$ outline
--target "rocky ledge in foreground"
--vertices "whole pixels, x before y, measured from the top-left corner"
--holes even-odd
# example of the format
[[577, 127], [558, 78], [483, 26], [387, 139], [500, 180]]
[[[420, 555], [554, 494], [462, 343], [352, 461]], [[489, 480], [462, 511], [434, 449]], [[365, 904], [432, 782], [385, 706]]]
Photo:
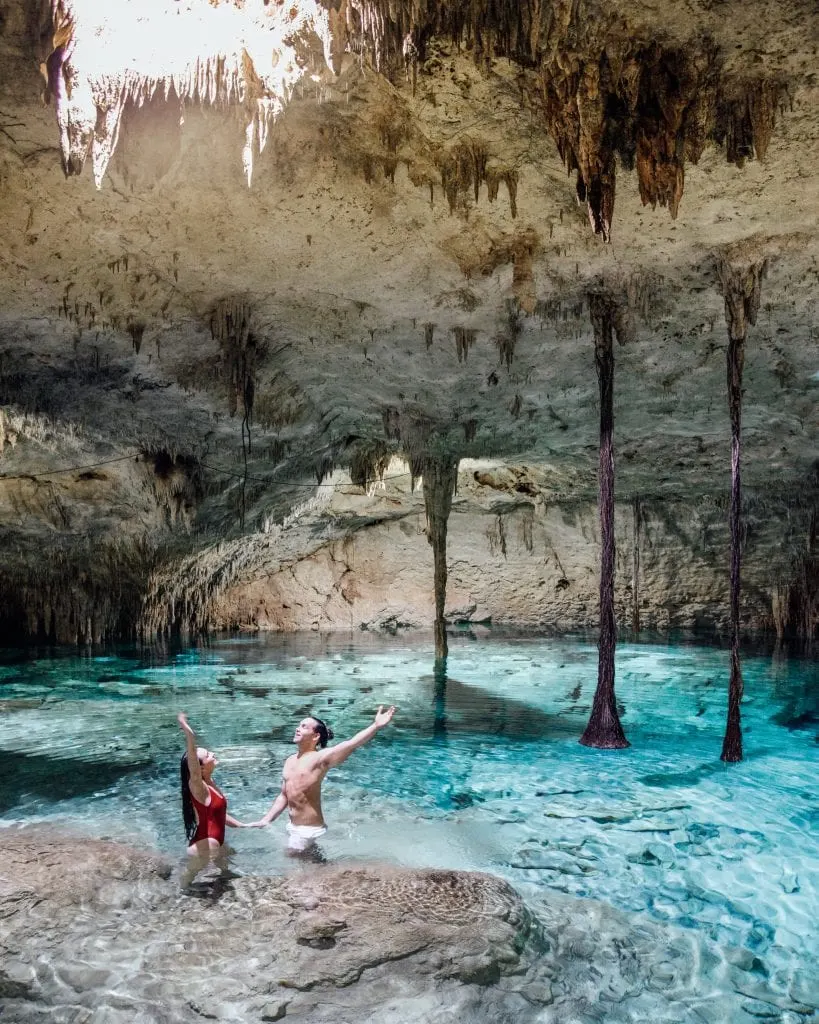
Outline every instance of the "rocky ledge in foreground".
[[480, 873], [376, 867], [348, 868], [311, 866], [288, 877], [212, 879], [183, 894], [168, 862], [148, 851], [34, 827], [3, 830], [0, 875], [0, 993], [3, 1022], [103, 1022], [107, 1024], [171, 1024], [208, 1019], [251, 1022], [296, 1018], [312, 1021], [434, 1021], [454, 1018], [496, 1022], [514, 1011], [532, 1011], [535, 998], [549, 999], [548, 987], [538, 991], [525, 975], [533, 957], [533, 920], [517, 894], [502, 880]]
[[296, 866], [289, 877], [201, 878], [184, 893], [168, 861], [152, 852], [34, 827], [0, 829], [0, 1020], [5, 1024], [197, 1024], [207, 1020], [245, 1024], [281, 1020], [328, 1024], [492, 1024], [638, 1024], [651, 1020], [695, 1024], [798, 1024], [819, 1019], [811, 964], [777, 976], [750, 949], [722, 948], [696, 930], [676, 928], [593, 901], [567, 897], [551, 889], [532, 889], [528, 908], [510, 886], [491, 875], [462, 871], [401, 869], [390, 866]]

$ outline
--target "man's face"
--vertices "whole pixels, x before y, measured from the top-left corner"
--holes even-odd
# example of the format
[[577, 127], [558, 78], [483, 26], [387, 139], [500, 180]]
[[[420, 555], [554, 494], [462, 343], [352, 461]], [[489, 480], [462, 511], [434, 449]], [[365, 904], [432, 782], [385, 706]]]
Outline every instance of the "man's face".
[[317, 744], [318, 736], [315, 720], [309, 717], [302, 720], [296, 728], [292, 742], [299, 744], [304, 740], [309, 740], [313, 739]]

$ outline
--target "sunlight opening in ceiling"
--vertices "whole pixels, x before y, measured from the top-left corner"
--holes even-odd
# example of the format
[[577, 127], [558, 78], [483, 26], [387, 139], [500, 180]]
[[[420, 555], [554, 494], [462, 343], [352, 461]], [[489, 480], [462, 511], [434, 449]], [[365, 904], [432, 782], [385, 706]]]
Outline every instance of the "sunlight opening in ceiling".
[[96, 187], [100, 188], [118, 139], [123, 110], [129, 101], [140, 106], [158, 93], [167, 99], [175, 94], [180, 103], [197, 102], [213, 105], [241, 105], [248, 114], [241, 160], [250, 185], [255, 154], [264, 150], [270, 125], [283, 110], [309, 59], [311, 38], [319, 38], [329, 67], [330, 37], [327, 12], [314, 0], [140, 0], [52, 0], [53, 49], [43, 69], [51, 96], [55, 96], [63, 164], [66, 174], [79, 174], [90, 151]]

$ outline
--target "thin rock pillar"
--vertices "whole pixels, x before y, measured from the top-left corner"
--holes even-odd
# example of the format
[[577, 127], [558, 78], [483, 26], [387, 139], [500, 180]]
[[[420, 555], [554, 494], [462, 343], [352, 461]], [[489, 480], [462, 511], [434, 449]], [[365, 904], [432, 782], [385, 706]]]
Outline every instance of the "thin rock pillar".
[[640, 608], [639, 597], [640, 575], [640, 549], [642, 512], [639, 496], [634, 496], [633, 501], [633, 537], [632, 560], [632, 630], [636, 637], [640, 632]]
[[766, 264], [764, 260], [738, 266], [722, 259], [717, 267], [725, 305], [725, 316], [729, 337], [727, 356], [727, 387], [731, 432], [731, 492], [729, 522], [731, 546], [730, 561], [730, 604], [731, 630], [730, 675], [727, 719], [721, 758], [725, 762], [741, 762], [743, 755], [740, 707], [744, 689], [739, 650], [739, 625], [741, 578], [742, 523], [741, 518], [741, 438], [742, 382], [747, 325], [755, 323], [760, 301], [761, 280]]
[[447, 563], [446, 548], [448, 520], [456, 487], [459, 461], [457, 457], [449, 455], [427, 455], [423, 462], [423, 488], [428, 529], [428, 539], [433, 548], [435, 611], [434, 634], [436, 664], [444, 662], [448, 654], [445, 614], [447, 575]]
[[613, 401], [614, 367], [613, 337], [616, 330], [619, 340], [624, 340], [622, 329], [622, 313], [609, 295], [592, 294], [589, 298], [595, 345], [595, 362], [599, 383], [600, 405], [599, 488], [599, 509], [601, 540], [600, 601], [600, 625], [598, 669], [598, 681], [589, 722], [580, 740], [582, 745], [604, 749], [621, 749], [629, 746], [620, 723], [615, 700], [615, 662], [616, 626], [614, 608], [614, 582], [615, 560], [614, 514]]

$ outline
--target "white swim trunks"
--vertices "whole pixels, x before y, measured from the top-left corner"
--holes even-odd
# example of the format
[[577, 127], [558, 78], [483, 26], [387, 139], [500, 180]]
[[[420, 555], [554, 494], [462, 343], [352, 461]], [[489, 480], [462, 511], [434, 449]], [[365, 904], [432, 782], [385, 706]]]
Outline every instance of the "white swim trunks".
[[319, 839], [326, 834], [328, 828], [324, 825], [320, 826], [313, 826], [295, 825], [291, 822], [288, 822], [286, 828], [288, 835], [288, 849], [297, 852], [302, 852], [306, 850], [311, 846]]

